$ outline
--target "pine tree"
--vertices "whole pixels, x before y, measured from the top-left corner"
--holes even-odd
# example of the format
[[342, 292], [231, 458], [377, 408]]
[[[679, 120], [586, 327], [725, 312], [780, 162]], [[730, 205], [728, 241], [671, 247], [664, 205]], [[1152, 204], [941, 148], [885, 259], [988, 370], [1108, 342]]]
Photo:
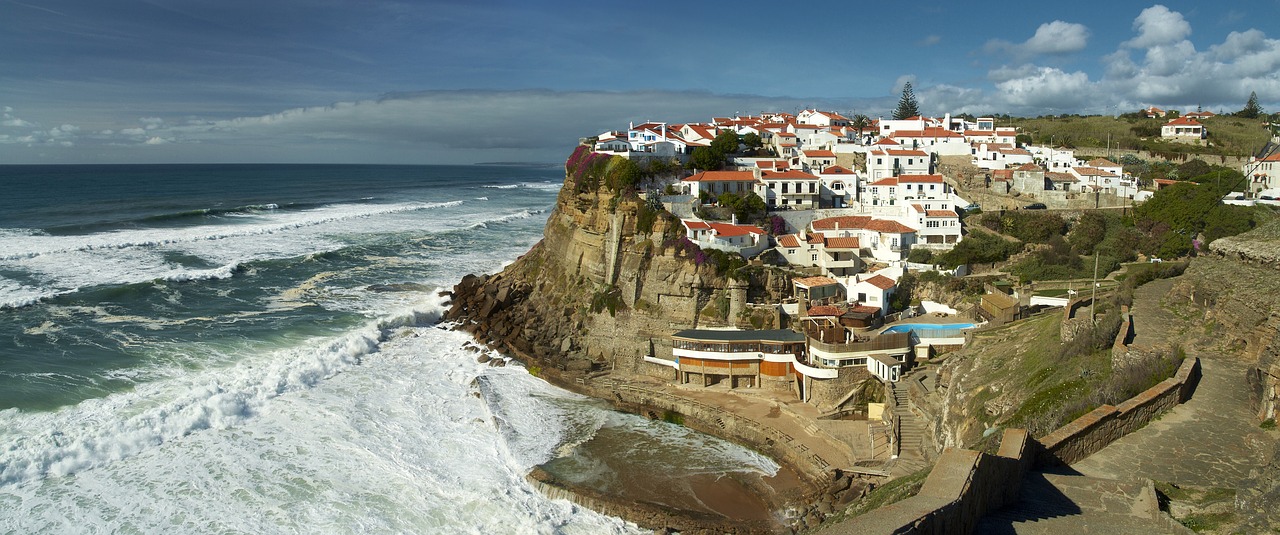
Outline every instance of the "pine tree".
[[1252, 91], [1244, 108], [1235, 114], [1237, 117], [1252, 119], [1258, 118], [1264, 112], [1258, 102], [1257, 93]]
[[904, 85], [901, 98], [893, 115], [894, 120], [899, 120], [920, 115], [917, 101], [913, 91], [912, 83], [908, 81]]

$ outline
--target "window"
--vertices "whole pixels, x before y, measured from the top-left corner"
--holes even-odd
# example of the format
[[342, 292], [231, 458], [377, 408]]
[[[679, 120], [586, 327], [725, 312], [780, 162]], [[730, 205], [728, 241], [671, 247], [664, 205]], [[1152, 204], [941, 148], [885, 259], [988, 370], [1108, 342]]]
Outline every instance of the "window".
[[794, 255], [796, 252], [796, 250], [794, 249], [788, 249], [787, 252], [788, 255]]
[[811, 255], [811, 261], [817, 262], [817, 255], [816, 253]]

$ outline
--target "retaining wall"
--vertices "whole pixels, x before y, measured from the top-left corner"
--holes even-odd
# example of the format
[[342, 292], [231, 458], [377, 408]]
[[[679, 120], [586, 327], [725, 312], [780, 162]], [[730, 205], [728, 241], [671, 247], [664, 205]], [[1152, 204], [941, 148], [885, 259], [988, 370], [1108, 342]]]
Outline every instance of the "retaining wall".
[[1065, 425], [1039, 440], [1041, 447], [1036, 460], [1036, 466], [1050, 466], [1074, 463], [1098, 451], [1117, 439], [1146, 425], [1156, 416], [1189, 398], [1199, 380], [1201, 373], [1199, 359], [1192, 357], [1185, 359], [1175, 375], [1116, 406], [1105, 405]]
[[1009, 429], [1004, 432], [998, 453], [993, 455], [960, 449], [948, 449], [941, 456], [916, 496], [880, 508], [846, 522], [818, 531], [823, 535], [882, 533], [948, 534], [957, 533], [971, 533], [984, 515], [1017, 500], [1023, 477], [1034, 459], [1034, 443], [1024, 429]]

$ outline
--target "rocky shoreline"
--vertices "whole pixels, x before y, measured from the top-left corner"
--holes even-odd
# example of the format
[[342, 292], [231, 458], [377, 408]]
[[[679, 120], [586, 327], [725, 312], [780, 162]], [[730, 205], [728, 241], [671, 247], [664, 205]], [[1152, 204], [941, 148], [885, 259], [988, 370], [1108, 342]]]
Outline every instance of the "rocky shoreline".
[[[778, 522], [773, 524], [730, 519], [702, 511], [685, 510], [649, 503], [639, 503], [565, 482], [538, 468], [527, 476], [531, 483], [549, 497], [568, 499], [584, 507], [622, 518], [658, 532], [755, 534], [796, 532], [818, 527], [824, 518], [864, 496], [871, 488], [870, 482], [857, 475], [820, 465], [788, 443], [769, 436], [767, 430], [755, 429], [749, 424], [733, 425], [735, 415], [726, 410], [707, 406], [693, 399], [663, 392], [662, 396], [583, 369], [574, 369], [552, 359], [530, 353], [505, 340], [488, 337], [495, 327], [483, 321], [463, 320], [455, 326], [476, 336], [477, 341], [520, 362], [557, 387], [607, 402], [617, 410], [656, 419], [677, 413], [686, 427], [742, 445], [769, 456], [797, 476], [797, 486], [780, 493], [764, 485], [754, 489], [762, 500], [774, 509]], [[455, 287], [453, 308], [447, 318], [458, 316], [467, 308], [493, 309], [498, 303], [474, 298], [486, 294], [479, 290], [490, 277], [473, 277]]]

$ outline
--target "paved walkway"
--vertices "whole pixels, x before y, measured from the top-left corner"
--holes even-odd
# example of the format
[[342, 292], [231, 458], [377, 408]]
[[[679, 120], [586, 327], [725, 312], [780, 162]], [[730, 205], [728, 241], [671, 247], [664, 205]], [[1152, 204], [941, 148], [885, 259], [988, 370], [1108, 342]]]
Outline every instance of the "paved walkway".
[[[1032, 473], [1025, 479], [1019, 503], [985, 516], [977, 531], [987, 533], [1186, 533], [1185, 529], [1165, 517], [1152, 518], [1150, 504], [1135, 492], [1146, 478], [1184, 486], [1236, 488], [1261, 461], [1258, 448], [1268, 443], [1265, 432], [1258, 427], [1249, 408], [1248, 392], [1244, 385], [1247, 364], [1234, 358], [1198, 352], [1186, 345], [1188, 356], [1201, 359], [1202, 378], [1190, 401], [1175, 407], [1152, 422], [1069, 467], [1059, 467], [1060, 474]], [[1162, 306], [1162, 301], [1174, 284], [1172, 278], [1149, 283], [1134, 291], [1134, 346], [1159, 347], [1178, 341], [1186, 323]]]
[[1254, 449], [1267, 441], [1265, 433], [1255, 422], [1249, 407], [1248, 391], [1244, 388], [1246, 365], [1201, 355], [1203, 377], [1191, 400], [1174, 408], [1145, 427], [1120, 439], [1093, 455], [1075, 464], [1073, 468], [1086, 475], [1114, 479], [1124, 475], [1133, 475], [1183, 485], [1236, 488], [1260, 462]]
[[[1233, 358], [1197, 352], [1186, 346], [1188, 357], [1200, 357], [1203, 376], [1191, 400], [1177, 406], [1145, 427], [1120, 439], [1093, 455], [1072, 466], [1083, 474], [1113, 479], [1128, 475], [1185, 485], [1234, 488], [1261, 462], [1255, 449], [1267, 442], [1264, 431], [1258, 427], [1249, 407], [1249, 396], [1245, 383], [1247, 364]], [[1152, 282], [1137, 289], [1133, 311], [1135, 330], [1134, 345], [1155, 346], [1175, 339], [1180, 320], [1159, 304], [1173, 284], [1172, 278]]]

